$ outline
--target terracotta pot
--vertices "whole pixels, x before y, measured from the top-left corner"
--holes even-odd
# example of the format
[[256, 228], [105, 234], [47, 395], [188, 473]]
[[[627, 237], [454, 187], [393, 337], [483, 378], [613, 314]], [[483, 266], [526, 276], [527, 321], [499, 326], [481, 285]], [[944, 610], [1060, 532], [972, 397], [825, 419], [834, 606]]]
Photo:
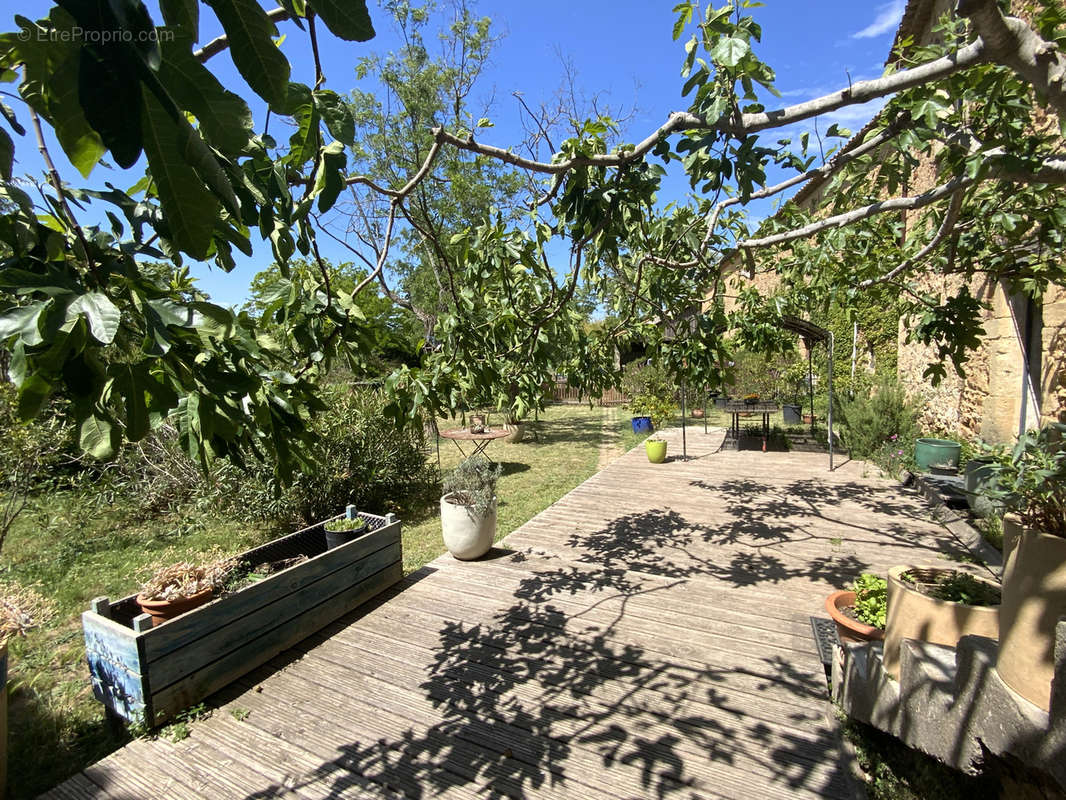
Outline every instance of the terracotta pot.
[[167, 621], [207, 603], [212, 599], [213, 591], [209, 589], [197, 594], [169, 601], [165, 600], [148, 600], [138, 593], [136, 600], [142, 611], [152, 616], [153, 627], [160, 625]]
[[522, 441], [524, 437], [524, 433], [523, 424], [519, 422], [508, 422], [504, 424], [504, 430], [508, 431], [508, 436], [502, 437], [502, 441], [509, 443], [517, 443]]
[[843, 613], [842, 609], [854, 605], [855, 601], [855, 593], [851, 591], [841, 590], [834, 592], [827, 597], [825, 603], [826, 610], [836, 624], [838, 636], [842, 642], [856, 643], [880, 640], [884, 638], [884, 631], [880, 629], [850, 618]]
[[[884, 665], [887, 673], [898, 679], [900, 656], [900, 644], [903, 638], [956, 647], [961, 636], [976, 635], [998, 640], [1000, 606], [975, 606], [933, 598], [920, 592], [902, 580], [901, 574], [908, 571], [916, 572], [921, 582], [933, 582], [938, 575], [957, 571], [949, 568], [904, 566], [892, 567], [888, 572], [888, 601], [884, 656]], [[994, 582], [975, 576], [984, 583], [997, 588]]]
[[1003, 520], [1004, 540], [1003, 601], [1001, 608], [1001, 634], [996, 666], [1002, 679], [1016, 692], [1047, 712], [1050, 704], [1051, 682], [1054, 675], [1055, 628], [1059, 618], [1066, 615], [1066, 539], [1026, 528], [1020, 519], [1008, 514]]

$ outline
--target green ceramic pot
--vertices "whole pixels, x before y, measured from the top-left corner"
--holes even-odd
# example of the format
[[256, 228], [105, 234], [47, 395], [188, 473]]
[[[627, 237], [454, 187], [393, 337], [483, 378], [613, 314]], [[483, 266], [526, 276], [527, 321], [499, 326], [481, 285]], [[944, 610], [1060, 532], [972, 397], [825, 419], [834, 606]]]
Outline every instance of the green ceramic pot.
[[961, 445], [953, 441], [930, 438], [918, 438], [915, 447], [915, 460], [918, 470], [922, 472], [928, 472], [934, 469], [947, 471], [958, 470], [961, 450]]

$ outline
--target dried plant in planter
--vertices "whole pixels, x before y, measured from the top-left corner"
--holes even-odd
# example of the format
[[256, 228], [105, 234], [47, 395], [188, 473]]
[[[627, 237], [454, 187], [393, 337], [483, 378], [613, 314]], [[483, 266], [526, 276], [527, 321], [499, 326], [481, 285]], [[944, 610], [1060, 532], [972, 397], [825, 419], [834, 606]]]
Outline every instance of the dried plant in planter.
[[190, 562], [181, 562], [164, 567], [156, 571], [143, 586], [140, 595], [144, 600], [159, 601], [171, 601], [196, 595], [208, 590], [217, 593], [223, 591], [231, 572], [239, 566], [239, 560], [231, 557], [200, 565], [195, 565]]
[[501, 473], [500, 465], [491, 463], [485, 456], [476, 456], [462, 461], [451, 474], [443, 480], [443, 490], [445, 494], [453, 494], [453, 502], [462, 505], [472, 506], [479, 515], [483, 514], [494, 504], [496, 493], [496, 485]]
[[29, 631], [49, 621], [55, 614], [55, 609], [52, 603], [32, 588], [23, 587], [13, 583], [0, 583], [0, 645], [6, 644], [8, 640], [16, 636], [24, 636]]

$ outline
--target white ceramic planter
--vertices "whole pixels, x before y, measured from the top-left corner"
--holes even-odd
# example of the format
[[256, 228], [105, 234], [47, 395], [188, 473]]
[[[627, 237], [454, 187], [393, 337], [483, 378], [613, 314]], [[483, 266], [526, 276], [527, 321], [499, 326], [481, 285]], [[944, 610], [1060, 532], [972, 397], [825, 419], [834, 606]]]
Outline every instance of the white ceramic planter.
[[455, 493], [448, 493], [442, 497], [440, 502], [443, 539], [448, 550], [455, 558], [463, 560], [475, 559], [485, 554], [491, 547], [495, 536], [497, 517], [495, 499], [487, 512], [481, 516], [477, 515], [472, 507], [451, 502]]

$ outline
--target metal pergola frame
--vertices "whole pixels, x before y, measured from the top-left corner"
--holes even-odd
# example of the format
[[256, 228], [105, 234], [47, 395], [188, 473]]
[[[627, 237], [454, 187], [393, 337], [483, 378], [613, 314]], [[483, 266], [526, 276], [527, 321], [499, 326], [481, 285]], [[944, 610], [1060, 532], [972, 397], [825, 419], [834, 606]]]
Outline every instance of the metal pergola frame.
[[[833, 332], [801, 318], [791, 315], [783, 315], [779, 327], [803, 338], [808, 353], [808, 384], [810, 396], [811, 430], [813, 435], [815, 424], [813, 404], [814, 398], [813, 375], [813, 345], [817, 343], [825, 343], [827, 348], [828, 396], [827, 429], [828, 433], [829, 472], [834, 470], [833, 413], [833, 376], [834, 336]], [[699, 313], [698, 306], [685, 310], [677, 321], [668, 321], [664, 327], [664, 341], [674, 340], [685, 328], [693, 325], [695, 315]], [[686, 413], [686, 386], [682, 376], [681, 398], [683, 459], [687, 460]], [[704, 425], [706, 433], [706, 396], [704, 392]]]
[[803, 338], [808, 353], [808, 384], [810, 395], [811, 427], [813, 432], [815, 423], [813, 407], [814, 394], [813, 381], [813, 345], [817, 343], [825, 343], [827, 348], [828, 402], [827, 422], [828, 434], [829, 472], [834, 470], [833, 415], [833, 377], [834, 337], [833, 332], [801, 318], [790, 315], [783, 315], [780, 327], [796, 334]]

